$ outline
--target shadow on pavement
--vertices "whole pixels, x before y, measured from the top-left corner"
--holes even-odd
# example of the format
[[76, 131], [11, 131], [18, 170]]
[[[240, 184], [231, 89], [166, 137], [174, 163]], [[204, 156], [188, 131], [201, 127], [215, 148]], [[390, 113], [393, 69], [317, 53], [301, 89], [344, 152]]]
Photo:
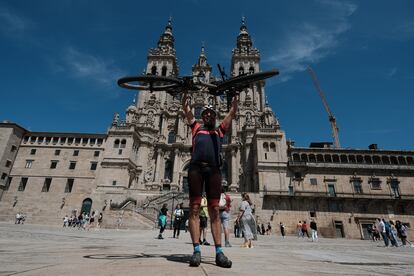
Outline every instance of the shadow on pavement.
[[134, 259], [143, 258], [164, 258], [168, 260], [168, 261], [184, 263], [188, 263], [189, 261], [190, 255], [178, 254], [171, 255], [149, 254], [139, 253], [141, 254], [94, 254], [82, 256], [85, 258], [90, 259], [103, 260], [101, 259], [112, 260]]

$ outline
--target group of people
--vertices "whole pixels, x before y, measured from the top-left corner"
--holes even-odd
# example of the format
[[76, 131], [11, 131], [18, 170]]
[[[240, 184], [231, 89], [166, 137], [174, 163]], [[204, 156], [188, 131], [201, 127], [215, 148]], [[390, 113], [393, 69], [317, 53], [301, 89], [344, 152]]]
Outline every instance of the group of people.
[[19, 212], [18, 212], [15, 217], [15, 224], [24, 224], [25, 218], [25, 216]]
[[[397, 247], [401, 245], [406, 247], [407, 243], [411, 246], [414, 245], [407, 239], [408, 235], [408, 227], [399, 220], [395, 221], [378, 218], [376, 223], [375, 223], [370, 227], [367, 228], [368, 234], [369, 232], [370, 238], [374, 241], [378, 241], [382, 238], [386, 247], [392, 246]], [[400, 238], [401, 244], [398, 241]]]
[[272, 228], [270, 222], [268, 222], [266, 229], [263, 223], [261, 225], [257, 224], [257, 233], [263, 235], [271, 235], [272, 231]]
[[306, 233], [306, 237], [309, 238], [310, 238], [309, 232], [308, 228], [309, 229], [311, 230], [311, 234], [312, 240], [313, 242], [318, 240], [317, 224], [315, 220], [313, 219], [311, 219], [311, 221], [309, 225], [309, 228], [306, 221], [300, 221], [298, 222], [296, 227], [297, 231], [297, 235], [300, 239], [300, 237], [304, 238]]
[[[77, 215], [77, 211], [74, 211], [72, 215], [70, 217], [66, 215], [63, 219], [63, 227], [71, 227], [81, 229], [88, 230], [92, 227], [96, 226], [96, 227], [100, 228], [102, 223], [103, 217], [103, 215], [101, 211], [98, 216], [94, 210], [91, 214], [84, 212], [78, 214], [80, 215]], [[97, 218], [97, 224], [95, 225], [95, 221]]]

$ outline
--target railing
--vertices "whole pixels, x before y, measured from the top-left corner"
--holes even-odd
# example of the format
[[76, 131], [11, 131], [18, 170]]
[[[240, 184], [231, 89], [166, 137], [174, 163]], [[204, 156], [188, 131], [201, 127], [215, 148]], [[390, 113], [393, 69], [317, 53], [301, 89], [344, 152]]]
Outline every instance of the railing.
[[313, 197], [339, 198], [374, 199], [379, 199], [410, 200], [414, 199], [414, 194], [401, 194], [397, 197], [393, 195], [387, 194], [380, 194], [358, 193], [347, 193], [343, 192], [341, 193], [335, 192], [335, 194], [330, 194], [329, 192], [319, 191], [300, 191], [296, 190], [291, 193], [287, 190], [261, 190], [260, 192], [265, 196], [290, 196]]
[[161, 206], [167, 202], [173, 204], [174, 200], [181, 201], [179, 200], [184, 200], [188, 198], [188, 194], [181, 192], [169, 192], [159, 196], [155, 196], [151, 198], [144, 200], [142, 204], [136, 207], [134, 211], [138, 213], [148, 219], [154, 222], [156, 228], [157, 226], [157, 222], [159, 211], [161, 208]]

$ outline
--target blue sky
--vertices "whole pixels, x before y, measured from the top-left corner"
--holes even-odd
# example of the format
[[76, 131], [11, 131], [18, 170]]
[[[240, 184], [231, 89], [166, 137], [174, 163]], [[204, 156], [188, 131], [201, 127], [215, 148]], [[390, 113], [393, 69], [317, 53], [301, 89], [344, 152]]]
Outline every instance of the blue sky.
[[146, 64], [147, 50], [155, 46], [170, 16], [173, 18], [173, 31], [181, 74], [189, 74], [204, 42], [209, 63], [214, 66], [214, 73], [218, 75], [215, 66], [218, 62], [228, 69], [232, 50], [235, 46], [242, 16], [246, 17], [247, 28], [255, 46], [261, 51], [261, 69], [279, 68], [281, 75], [267, 82], [266, 93], [272, 107], [289, 139], [294, 140], [297, 146], [308, 146], [311, 141], [330, 141], [331, 137], [329, 122], [321, 101], [306, 70], [306, 65], [311, 65], [316, 73], [340, 128], [341, 145], [346, 148], [365, 148], [372, 143], [377, 143], [381, 149], [413, 150], [414, 124], [414, 68], [414, 1], [329, 1], [325, 0], [293, 1], [208, 1], [194, 0], [172, 1], [45, 1], [2, 0], [0, 6], [0, 119], [13, 121], [32, 131], [106, 133], [114, 112], [123, 113], [134, 97], [133, 92], [117, 87], [116, 81], [119, 77], [141, 73]]

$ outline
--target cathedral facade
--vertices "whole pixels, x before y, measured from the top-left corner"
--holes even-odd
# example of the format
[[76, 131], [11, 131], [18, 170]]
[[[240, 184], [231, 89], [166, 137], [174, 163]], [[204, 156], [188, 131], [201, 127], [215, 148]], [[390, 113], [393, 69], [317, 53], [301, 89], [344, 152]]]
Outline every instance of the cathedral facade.
[[[137, 205], [167, 195], [188, 194], [187, 172], [190, 160], [191, 130], [185, 123], [181, 109], [181, 99], [164, 92], [141, 91], [132, 105], [128, 107], [124, 116], [115, 113], [107, 133], [101, 134], [37, 132], [28, 131], [15, 123], [5, 122], [0, 124], [0, 221], [9, 221], [18, 212], [25, 213], [32, 222], [54, 224], [60, 223], [61, 218], [74, 212], [96, 210], [113, 219], [119, 214], [114, 211], [117, 205], [123, 216], [127, 209], [123, 208], [131, 202]], [[238, 113], [223, 141], [222, 150], [222, 183], [234, 198], [232, 212], [236, 214], [241, 192], [250, 192], [255, 201], [255, 213], [259, 222], [274, 224], [273, 230], [282, 221], [293, 234], [298, 221], [316, 219], [323, 237], [368, 238], [367, 229], [378, 217], [402, 221], [412, 226], [414, 222], [414, 151], [359, 150], [334, 148], [328, 143], [313, 144], [308, 148], [296, 148], [292, 142], [288, 141], [265, 97], [265, 81], [258, 81], [241, 93]], [[156, 48], [148, 50], [146, 74], [166, 76], [179, 76], [179, 70], [170, 21], [161, 35]], [[231, 77], [260, 71], [260, 53], [253, 45], [245, 23], [242, 22], [231, 60]], [[189, 91], [190, 103], [196, 119], [200, 119], [203, 108], [208, 104], [213, 104], [218, 112], [219, 121], [227, 114], [227, 104], [224, 98], [211, 96], [199, 91]], [[213, 81], [212, 67], [208, 63], [203, 46], [198, 59], [192, 68], [193, 77], [203, 77], [205, 82]], [[130, 210], [129, 219], [132, 221], [141, 214]]]

